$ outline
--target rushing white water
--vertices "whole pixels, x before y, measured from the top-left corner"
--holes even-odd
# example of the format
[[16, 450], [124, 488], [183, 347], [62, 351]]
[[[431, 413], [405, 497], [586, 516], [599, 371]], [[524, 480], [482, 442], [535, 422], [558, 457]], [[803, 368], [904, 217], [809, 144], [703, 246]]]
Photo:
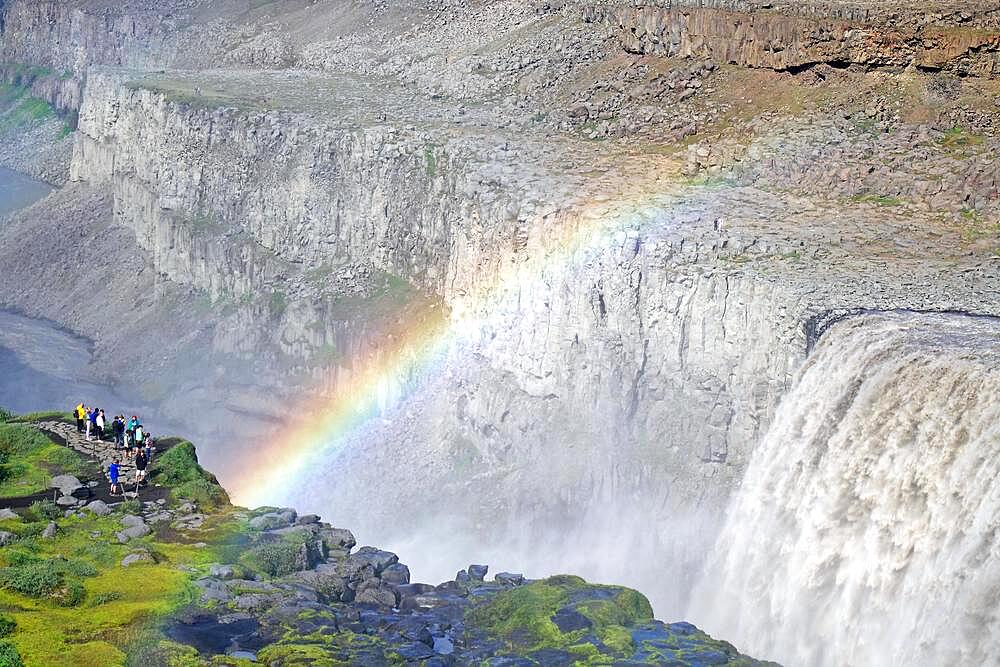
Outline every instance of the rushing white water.
[[837, 323], [825, 334], [780, 407], [770, 431], [757, 450], [692, 599], [689, 619], [713, 634], [727, 638], [749, 654], [797, 666], [992, 665], [1000, 658], [1000, 322], [988, 318], [893, 313], [861, 316]]

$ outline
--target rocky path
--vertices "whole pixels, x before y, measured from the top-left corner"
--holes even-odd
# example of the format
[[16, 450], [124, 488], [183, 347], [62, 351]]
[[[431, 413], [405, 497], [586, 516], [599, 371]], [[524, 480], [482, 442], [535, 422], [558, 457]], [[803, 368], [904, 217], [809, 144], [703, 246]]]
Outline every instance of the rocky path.
[[[86, 484], [69, 475], [61, 475], [53, 478], [52, 488], [58, 491], [56, 503], [69, 508], [97, 499], [107, 502], [116, 502], [124, 498], [140, 498], [144, 500], [158, 500], [166, 497], [168, 490], [157, 486], [144, 486], [135, 491], [135, 465], [123, 450], [117, 450], [112, 440], [87, 440], [73, 425], [58, 421], [43, 421], [34, 424], [55, 442], [79, 452], [89, 461], [99, 466], [104, 479], [98, 482], [92, 481]], [[108, 468], [117, 457], [119, 461], [119, 480], [125, 489], [125, 494], [111, 495]], [[55, 494], [51, 491], [28, 497], [4, 500], [10, 506], [25, 506], [35, 500], [50, 498]], [[173, 442], [169, 440], [157, 446], [152, 459], [169, 449]]]

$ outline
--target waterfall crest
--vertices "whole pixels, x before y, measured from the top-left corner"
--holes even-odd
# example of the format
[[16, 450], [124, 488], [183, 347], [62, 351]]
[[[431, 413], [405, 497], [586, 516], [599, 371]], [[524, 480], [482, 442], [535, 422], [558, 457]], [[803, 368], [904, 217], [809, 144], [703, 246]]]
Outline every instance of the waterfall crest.
[[726, 523], [692, 597], [690, 620], [759, 656], [793, 665], [826, 666], [988, 664], [1000, 654], [1000, 383], [1000, 323], [995, 319], [943, 314], [887, 313], [858, 316], [832, 325], [802, 369], [795, 387], [784, 399], [729, 508]]

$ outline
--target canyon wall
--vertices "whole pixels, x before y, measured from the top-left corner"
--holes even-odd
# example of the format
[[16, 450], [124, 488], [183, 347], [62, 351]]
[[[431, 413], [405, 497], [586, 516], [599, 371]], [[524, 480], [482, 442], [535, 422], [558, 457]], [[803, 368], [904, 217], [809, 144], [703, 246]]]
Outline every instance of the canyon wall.
[[856, 3], [757, 3], [724, 1], [720, 2], [618, 3], [598, 3], [584, 10], [587, 20], [605, 22], [616, 30], [623, 48], [633, 53], [709, 58], [725, 63], [782, 70], [802, 68], [822, 63], [849, 66], [906, 68], [911, 66], [931, 70], [949, 70], [964, 75], [987, 77], [1000, 76], [1000, 13], [989, 3], [968, 3], [968, 7], [922, 7], [919, 13], [906, 6]]
[[[242, 39], [243, 12], [219, 28], [204, 3], [170, 3], [148, 13], [94, 3], [12, 3], [5, 12], [4, 57], [85, 75], [67, 199], [80, 191], [108, 202], [107, 223], [135, 249], [152, 300], [179, 293], [205, 347], [185, 349], [187, 367], [205, 365], [204, 382], [165, 390], [165, 400], [186, 413], [211, 400], [231, 400], [234, 415], [312, 418], [297, 413], [348, 386], [401, 342], [417, 349], [431, 319], [435, 352], [419, 382], [401, 371], [385, 380], [397, 400], [355, 432], [301, 453], [307, 475], [288, 486], [272, 485], [243, 435], [226, 437], [204, 454], [223, 481], [257, 499], [346, 516], [370, 538], [425, 557], [423, 578], [448, 578], [455, 553], [505, 562], [536, 575], [567, 565], [586, 575], [641, 585], [667, 614], [687, 605], [694, 573], [714, 539], [726, 506], [809, 345], [808, 322], [833, 310], [878, 309], [1000, 311], [992, 248], [966, 248], [951, 228], [852, 197], [862, 191], [816, 193], [826, 180], [799, 177], [830, 154], [832, 142], [811, 124], [795, 134], [769, 115], [741, 141], [742, 164], [715, 164], [710, 178], [684, 178], [681, 142], [722, 112], [695, 106], [713, 85], [708, 64], [685, 67], [673, 114], [696, 121], [670, 129], [672, 143], [602, 141], [589, 125], [603, 120], [575, 98], [614, 62], [636, 70], [659, 55], [702, 57], [754, 67], [792, 71], [816, 62], [900, 68], [924, 59], [847, 25], [868, 20], [837, 4], [827, 13], [763, 11], [755, 6], [641, 8], [571, 3], [532, 14], [528, 27], [506, 26], [505, 40], [538, 29], [565, 31], [566, 43], [552, 44], [549, 34], [525, 46], [573, 63], [550, 87], [518, 48], [501, 46], [492, 26], [479, 34], [482, 61], [442, 45], [425, 59], [396, 52], [397, 43], [432, 48], [439, 9], [420, 6], [425, 23], [393, 21], [339, 42], [325, 32], [280, 36], [280, 59], [262, 58], [278, 28], [253, 22]], [[990, 14], [972, 13], [986, 40], [948, 60], [947, 68], [966, 74], [993, 75]], [[198, 71], [168, 69], [222, 51], [200, 64], [244, 66], [244, 70]], [[367, 26], [389, 9], [375, 4], [339, 21]], [[38, 295], [32, 315], [60, 316], [57, 301]], [[461, 15], [459, 35], [482, 20], [486, 3]], [[552, 106], [536, 109], [526, 96], [551, 87]], [[863, 176], [878, 158], [851, 155]], [[601, 38], [607, 27], [620, 33], [622, 50]], [[100, 349], [116, 334], [93, 324]], [[335, 72], [259, 69], [297, 64]], [[60, 47], [42, 55], [36, 46], [54, 35]], [[332, 4], [296, 3], [294, 10], [329, 9]], [[496, 87], [523, 75], [500, 100]], [[840, 118], [845, 144], [857, 131]], [[579, 110], [580, 126], [557, 124]], [[438, 64], [453, 80], [434, 83]]]

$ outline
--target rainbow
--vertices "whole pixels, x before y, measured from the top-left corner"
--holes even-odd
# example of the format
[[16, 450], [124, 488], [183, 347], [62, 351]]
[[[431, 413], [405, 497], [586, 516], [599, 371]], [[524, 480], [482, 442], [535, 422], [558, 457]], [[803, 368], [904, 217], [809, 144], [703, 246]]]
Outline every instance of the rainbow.
[[[506, 262], [487, 286], [477, 290], [477, 295], [451, 298], [448, 308], [425, 309], [384, 333], [382, 346], [348, 378], [338, 381], [335, 393], [317, 398], [296, 408], [304, 416], [278, 436], [261, 443], [254, 451], [244, 453], [241, 468], [225, 480], [235, 502], [250, 507], [277, 503], [289, 493], [317, 461], [329, 461], [345, 446], [350, 437], [420, 386], [419, 378], [427, 378], [454, 347], [474, 342], [490, 319], [515, 310], [522, 288], [543, 278], [548, 272], [581, 260], [591, 253], [625, 241], [628, 235], [654, 220], [663, 220], [668, 207], [678, 204], [681, 185], [675, 184], [654, 196], [599, 199], [577, 207], [559, 231], [544, 228], [545, 245]], [[401, 396], [393, 396], [393, 390], [405, 376], [409, 390]], [[541, 226], [542, 218], [530, 222]]]

